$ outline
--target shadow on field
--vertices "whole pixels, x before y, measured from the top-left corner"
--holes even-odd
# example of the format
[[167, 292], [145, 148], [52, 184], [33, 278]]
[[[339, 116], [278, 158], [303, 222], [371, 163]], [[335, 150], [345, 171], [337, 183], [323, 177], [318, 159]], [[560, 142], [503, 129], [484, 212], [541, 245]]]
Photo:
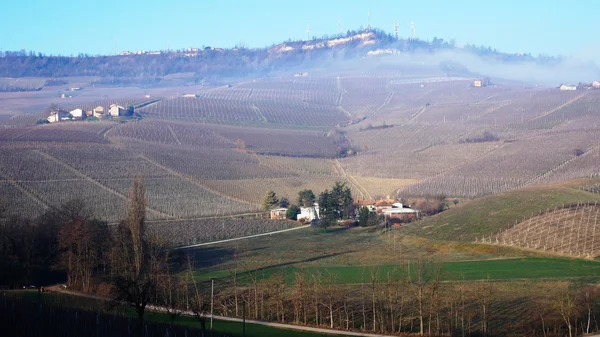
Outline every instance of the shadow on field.
[[211, 267], [220, 264], [223, 260], [232, 259], [236, 250], [219, 247], [203, 246], [205, 247], [199, 247], [182, 250], [174, 251], [172, 257], [173, 263], [187, 266], [188, 255], [191, 258], [194, 269]]

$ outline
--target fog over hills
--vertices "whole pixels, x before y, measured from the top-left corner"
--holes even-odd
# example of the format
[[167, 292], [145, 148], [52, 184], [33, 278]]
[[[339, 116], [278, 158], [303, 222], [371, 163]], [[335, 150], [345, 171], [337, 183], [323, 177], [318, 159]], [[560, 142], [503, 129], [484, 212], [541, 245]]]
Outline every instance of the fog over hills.
[[435, 73], [457, 76], [476, 77], [487, 77], [524, 82], [528, 85], [556, 86], [562, 83], [590, 82], [600, 77], [599, 67], [593, 62], [570, 58], [540, 56], [534, 57], [529, 54], [513, 54], [503, 53], [489, 47], [466, 45], [457, 48], [454, 43], [435, 38], [431, 41], [423, 41], [416, 39], [399, 39], [380, 30], [348, 31], [345, 35], [302, 41], [289, 41], [266, 48], [250, 49], [239, 47], [228, 49], [207, 47], [182, 50], [125, 52], [115, 56], [93, 56], [81, 54], [76, 57], [52, 56], [23, 51], [0, 53], [0, 76], [7, 77], [39, 76], [46, 77], [85, 76], [120, 77], [119, 84], [155, 85], [171, 73], [193, 72], [192, 84], [197, 84], [203, 80], [222, 81], [226, 78], [271, 76], [276, 73], [290, 71], [306, 71], [320, 68], [330, 70], [348, 69], [358, 71], [383, 67], [398, 72], [402, 76], [407, 76], [409, 69], [412, 76], [426, 76]]

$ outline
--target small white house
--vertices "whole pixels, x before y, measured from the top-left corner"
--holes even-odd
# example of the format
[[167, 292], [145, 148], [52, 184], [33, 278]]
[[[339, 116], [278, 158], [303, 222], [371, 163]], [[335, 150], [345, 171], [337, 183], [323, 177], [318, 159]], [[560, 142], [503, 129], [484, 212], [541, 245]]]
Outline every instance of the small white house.
[[319, 206], [316, 202], [313, 207], [300, 207], [300, 212], [297, 216], [297, 221], [309, 222], [315, 219], [319, 219]]
[[86, 117], [86, 112], [83, 110], [79, 108], [74, 110], [73, 110], [69, 112], [73, 118], [80, 119], [82, 119]]
[[595, 89], [600, 89], [600, 81], [595, 81], [592, 83], [592, 87]]
[[121, 116], [124, 115], [125, 111], [125, 108], [117, 104], [112, 104], [109, 109], [109, 112], [110, 116], [115, 117]]
[[47, 117], [48, 122], [52, 123], [56, 122], [63, 121], [71, 120], [72, 116], [66, 111], [62, 110], [51, 111], [49, 117]]
[[92, 111], [93, 116], [99, 118], [103, 118], [104, 116], [104, 108], [101, 106], [95, 107]]
[[573, 85], [567, 85], [563, 84], [558, 88], [562, 91], [573, 91], [577, 90], [577, 86]]

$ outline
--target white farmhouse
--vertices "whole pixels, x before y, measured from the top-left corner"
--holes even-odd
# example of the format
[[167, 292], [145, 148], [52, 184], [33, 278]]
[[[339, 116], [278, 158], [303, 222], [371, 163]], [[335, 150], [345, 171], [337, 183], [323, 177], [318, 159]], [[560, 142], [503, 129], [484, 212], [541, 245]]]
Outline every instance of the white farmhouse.
[[125, 109], [125, 108], [117, 104], [112, 104], [109, 109], [109, 112], [110, 116], [115, 117], [121, 116], [124, 115]]
[[85, 111], [80, 108], [73, 110], [69, 112], [74, 119], [83, 119], [87, 116], [86, 115]]
[[99, 118], [103, 118], [104, 116], [104, 108], [101, 106], [95, 107], [92, 111], [93, 116]]
[[316, 203], [311, 207], [300, 207], [300, 212], [297, 216], [297, 220], [300, 221], [306, 222], [310, 222], [315, 219], [319, 219], [319, 207], [318, 203]]
[[592, 87], [595, 89], [600, 89], [600, 81], [595, 81], [592, 83]]
[[66, 111], [62, 110], [54, 110], [56, 111], [51, 111], [49, 117], [47, 117], [48, 122], [52, 123], [62, 121], [66, 121], [71, 119], [72, 118], [70, 114]]
[[567, 85], [563, 84], [558, 88], [562, 91], [573, 91], [577, 90], [577, 87], [574, 85]]

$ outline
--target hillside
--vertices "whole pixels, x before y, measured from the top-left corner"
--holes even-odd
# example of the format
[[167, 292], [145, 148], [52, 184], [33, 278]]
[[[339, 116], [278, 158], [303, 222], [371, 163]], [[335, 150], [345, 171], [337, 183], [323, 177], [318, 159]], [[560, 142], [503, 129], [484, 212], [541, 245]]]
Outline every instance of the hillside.
[[495, 234], [502, 232], [518, 223], [530, 218], [535, 215], [568, 205], [582, 203], [594, 203], [600, 201], [600, 195], [583, 190], [579, 187], [598, 181], [596, 178], [592, 180], [579, 180], [560, 183], [538, 185], [519, 189], [468, 201], [432, 217], [402, 227], [399, 231], [404, 234], [439, 240], [464, 241], [475, 242], [476, 238], [480, 242], [484, 236], [488, 238], [492, 236], [495, 243]]

